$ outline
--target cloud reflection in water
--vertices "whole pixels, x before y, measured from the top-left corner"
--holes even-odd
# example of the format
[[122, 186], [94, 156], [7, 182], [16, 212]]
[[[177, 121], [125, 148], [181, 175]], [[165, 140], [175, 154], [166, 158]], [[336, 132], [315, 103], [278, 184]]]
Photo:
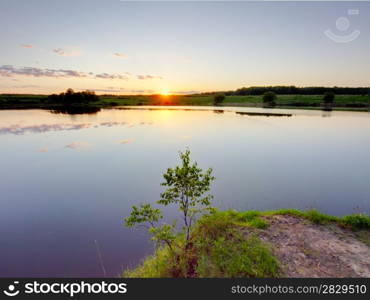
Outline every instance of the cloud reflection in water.
[[[91, 128], [106, 127], [123, 126], [128, 125], [129, 128], [134, 126], [134, 124], [125, 122], [124, 121], [120, 122], [113, 122], [89, 123], [69, 123], [51, 124], [29, 125], [24, 125], [16, 124], [4, 127], [0, 127], [0, 135], [8, 134], [21, 135], [28, 133], [41, 133], [53, 131], [76, 130]], [[139, 125], [152, 125], [152, 122], [140, 122]]]

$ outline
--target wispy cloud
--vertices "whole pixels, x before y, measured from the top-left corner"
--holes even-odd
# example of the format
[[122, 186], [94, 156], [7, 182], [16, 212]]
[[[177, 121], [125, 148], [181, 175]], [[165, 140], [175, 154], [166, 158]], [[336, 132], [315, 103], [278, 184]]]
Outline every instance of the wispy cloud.
[[160, 79], [164, 79], [160, 76], [152, 75], [137, 75], [137, 79], [141, 80], [145, 80]]
[[114, 53], [114, 56], [120, 58], [125, 59], [129, 58], [128, 57], [126, 54], [117, 52], [118, 53]]
[[64, 56], [66, 54], [64, 50], [60, 48], [55, 48], [57, 49], [53, 49], [52, 51], [57, 54], [61, 56]]
[[61, 48], [56, 48], [51, 51], [60, 56], [76, 56], [81, 55], [81, 51], [77, 48], [67, 48], [69, 49]]
[[[96, 92], [109, 93], [137, 93], [139, 94], [146, 93], [148, 94], [153, 93], [156, 91], [149, 89], [130, 89], [115, 87], [106, 87], [108, 88], [98, 89], [94, 88], [88, 89], [88, 90]], [[85, 90], [84, 88], [83, 90]]]
[[77, 71], [72, 70], [58, 69], [46, 69], [31, 67], [20, 67], [18, 68], [11, 65], [2, 65], [0, 68], [0, 76], [7, 77], [11, 77], [15, 75], [27, 76], [34, 77], [49, 77], [58, 78], [79, 77], [88, 77], [85, 73]]
[[22, 44], [21, 47], [26, 48], [33, 48], [34, 46], [30, 44]]
[[91, 144], [83, 141], [76, 141], [71, 143], [65, 146], [68, 148], [73, 149], [85, 149], [91, 146]]
[[34, 77], [40, 77], [63, 78], [78, 78], [107, 79], [111, 79], [128, 80], [130, 76], [126, 73], [120, 74], [113, 74], [105, 73], [95, 74], [91, 72], [88, 73], [74, 70], [62, 69], [50, 69], [46, 68], [26, 67], [16, 67], [12, 65], [2, 65], [0, 68], [0, 76], [5, 77], [23, 76]]
[[22, 88], [20, 89], [29, 88], [38, 88], [41, 86], [37, 85], [14, 85], [16, 86], [12, 86], [12, 88]]
[[95, 76], [96, 78], [107, 79], [113, 79], [128, 80], [129, 78], [129, 76], [125, 74], [126, 75], [117, 74], [101, 73], [100, 74], [96, 74]]
[[196, 94], [201, 93], [201, 91], [191, 90], [186, 90], [184, 91], [171, 91], [171, 94], [178, 95], [183, 95]]

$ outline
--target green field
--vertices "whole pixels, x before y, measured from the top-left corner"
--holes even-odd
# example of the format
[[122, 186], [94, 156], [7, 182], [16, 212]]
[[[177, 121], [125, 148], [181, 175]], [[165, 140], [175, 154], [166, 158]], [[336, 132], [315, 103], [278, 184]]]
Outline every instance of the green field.
[[[213, 101], [214, 95], [172, 95], [168, 96], [152, 95], [124, 95], [120, 96], [110, 95], [102, 95], [98, 101], [88, 105], [90, 106], [104, 108], [116, 106], [156, 105], [172, 105], [209, 106], [213, 105]], [[47, 95], [31, 95], [9, 94], [0, 94], [0, 109], [27, 108], [49, 108], [56, 105], [51, 105], [47, 100]], [[322, 95], [277, 95], [276, 108], [297, 108], [322, 109]], [[342, 110], [357, 110], [368, 111], [370, 106], [370, 95], [336, 95], [332, 108]], [[262, 96], [227, 96], [220, 106], [234, 106], [257, 107], [263, 107]]]

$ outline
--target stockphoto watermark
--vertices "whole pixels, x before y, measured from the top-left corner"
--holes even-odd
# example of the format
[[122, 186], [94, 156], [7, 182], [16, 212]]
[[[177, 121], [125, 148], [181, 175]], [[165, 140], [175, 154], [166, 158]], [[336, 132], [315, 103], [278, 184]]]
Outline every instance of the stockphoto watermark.
[[335, 33], [332, 29], [328, 29], [324, 31], [324, 33], [328, 38], [337, 43], [348, 43], [355, 40], [359, 37], [361, 33], [360, 30], [356, 29], [351, 29], [350, 19], [348, 19], [352, 16], [356, 16], [360, 14], [360, 11], [357, 9], [348, 9], [347, 14], [347, 16], [342, 16], [338, 17], [335, 23], [335, 28], [336, 32]]
[[3, 290], [3, 294], [9, 297], [14, 297], [20, 294], [32, 294], [37, 295], [46, 294], [50, 295], [57, 294], [63, 294], [68, 296], [72, 298], [77, 295], [83, 294], [84, 295], [100, 294], [103, 295], [123, 294], [127, 293], [127, 283], [115, 283], [103, 281], [99, 282], [89, 283], [84, 281], [76, 282], [40, 282], [35, 280], [21, 284], [19, 281], [14, 281], [8, 285], [7, 289]]

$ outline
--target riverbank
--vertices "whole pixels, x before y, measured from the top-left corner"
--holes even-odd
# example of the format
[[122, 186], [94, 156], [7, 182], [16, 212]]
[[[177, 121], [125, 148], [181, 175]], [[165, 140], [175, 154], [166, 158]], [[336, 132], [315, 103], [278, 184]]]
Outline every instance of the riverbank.
[[[73, 106], [80, 106], [98, 108], [109, 108], [119, 106], [161, 105], [168, 106], [210, 106], [214, 105], [214, 95], [209, 94], [201, 95], [170, 95], [166, 96], [160, 95], [123, 95], [119, 96], [111, 95], [104, 95], [100, 96], [98, 101], [89, 104], [81, 105], [76, 104]], [[31, 108], [52, 109], [59, 106], [54, 103], [48, 103], [46, 95], [0, 94], [0, 109], [24, 109]], [[311, 109], [326, 110], [329, 108], [322, 105], [322, 95], [277, 95], [275, 108], [287, 108], [292, 109], [296, 108], [303, 109]], [[329, 109], [336, 110], [369, 111], [370, 105], [370, 95], [337, 95], [333, 104]], [[231, 95], [226, 97], [219, 106], [256, 107], [263, 107], [262, 96], [241, 96]]]
[[183, 237], [178, 237], [173, 251], [166, 247], [158, 248], [154, 255], [146, 258], [139, 266], [134, 269], [125, 271], [122, 277], [291, 277], [370, 277], [370, 217], [360, 214], [341, 217], [335, 217], [322, 214], [314, 210], [303, 212], [296, 210], [279, 210], [270, 212], [247, 211], [243, 212], [229, 211], [217, 212], [201, 217], [194, 228], [193, 238], [185, 248], [183, 242]]

